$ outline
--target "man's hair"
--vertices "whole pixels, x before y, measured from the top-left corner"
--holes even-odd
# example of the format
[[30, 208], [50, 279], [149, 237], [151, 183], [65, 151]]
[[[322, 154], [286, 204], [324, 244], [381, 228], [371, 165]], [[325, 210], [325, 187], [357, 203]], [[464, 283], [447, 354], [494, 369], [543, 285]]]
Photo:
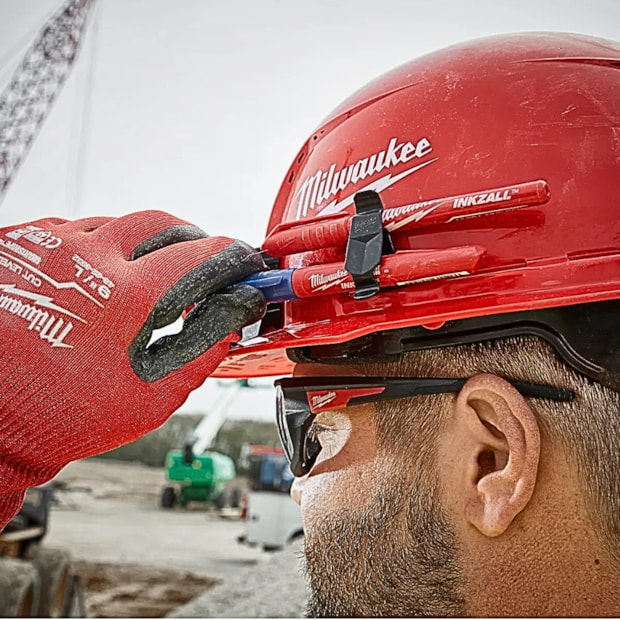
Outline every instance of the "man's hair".
[[[484, 371], [507, 379], [547, 384], [573, 390], [578, 396], [571, 402], [560, 402], [536, 398], [527, 398], [541, 427], [541, 439], [558, 442], [575, 465], [589, 515], [603, 542], [620, 565], [620, 394], [579, 374], [564, 363], [548, 343], [539, 338], [523, 336], [485, 342], [407, 353], [395, 362], [363, 362], [359, 364], [366, 374], [384, 374], [415, 377], [426, 376], [467, 378]], [[438, 395], [385, 402], [377, 419], [379, 442], [402, 454], [409, 449], [411, 438], [406, 431], [408, 415], [416, 414], [416, 431], [432, 443], [433, 434], [442, 424], [456, 395]]]

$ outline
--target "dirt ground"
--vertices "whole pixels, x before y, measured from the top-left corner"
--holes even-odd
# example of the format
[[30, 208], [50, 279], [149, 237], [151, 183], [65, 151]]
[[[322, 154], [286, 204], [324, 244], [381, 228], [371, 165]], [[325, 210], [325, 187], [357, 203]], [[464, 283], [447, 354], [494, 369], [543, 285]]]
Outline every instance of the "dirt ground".
[[67, 548], [73, 557], [76, 571], [82, 578], [85, 588], [85, 602], [89, 617], [161, 617], [200, 595], [216, 584], [233, 577], [242, 569], [262, 564], [268, 554], [239, 544], [236, 539], [244, 530], [243, 522], [233, 518], [221, 518], [214, 510], [199, 506], [182, 509], [164, 510], [159, 507], [159, 496], [165, 481], [163, 470], [114, 461], [89, 459], [71, 464], [56, 477], [56, 504], [51, 513], [49, 530], [44, 542], [47, 546]]
[[216, 584], [218, 580], [172, 570], [149, 568], [138, 565], [124, 565], [94, 562], [74, 561], [75, 572], [81, 577], [85, 593], [85, 600], [88, 617], [103, 618], [129, 617], [134, 618], [155, 618], [162, 617], [200, 595]]

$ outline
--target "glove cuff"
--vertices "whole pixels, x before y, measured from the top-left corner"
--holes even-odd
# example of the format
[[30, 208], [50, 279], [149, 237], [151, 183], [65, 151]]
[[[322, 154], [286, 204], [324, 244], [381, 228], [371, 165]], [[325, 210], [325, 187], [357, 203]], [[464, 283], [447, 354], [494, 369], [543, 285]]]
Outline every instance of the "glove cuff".
[[9, 467], [4, 466], [0, 466], [0, 531], [2, 531], [6, 525], [20, 510], [23, 500], [25, 492], [25, 487], [23, 481], [20, 476], [15, 474]]
[[43, 475], [30, 468], [18, 464], [8, 465], [0, 459], [0, 531], [2, 531], [6, 525], [19, 511], [22, 505], [25, 493], [28, 488], [41, 484], [52, 478], [61, 468], [59, 467], [48, 471]]

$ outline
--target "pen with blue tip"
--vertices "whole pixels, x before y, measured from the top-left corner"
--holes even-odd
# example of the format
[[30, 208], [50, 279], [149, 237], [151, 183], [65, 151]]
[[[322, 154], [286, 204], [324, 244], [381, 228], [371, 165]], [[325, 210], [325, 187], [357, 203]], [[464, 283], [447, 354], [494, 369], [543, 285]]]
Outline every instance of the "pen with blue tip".
[[[481, 246], [471, 245], [437, 250], [421, 250], [401, 251], [384, 257], [373, 273], [381, 289], [403, 286], [428, 280], [466, 275], [473, 272], [485, 250]], [[275, 303], [319, 296], [355, 292], [355, 283], [353, 277], [345, 268], [344, 262], [338, 262], [299, 268], [278, 269], [256, 273], [242, 281], [261, 290], [268, 302]]]

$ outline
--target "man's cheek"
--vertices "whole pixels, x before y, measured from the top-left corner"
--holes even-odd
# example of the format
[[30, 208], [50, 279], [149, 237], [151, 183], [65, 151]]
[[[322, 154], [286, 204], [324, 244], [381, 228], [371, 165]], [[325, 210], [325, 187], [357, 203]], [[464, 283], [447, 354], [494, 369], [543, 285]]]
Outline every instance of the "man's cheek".
[[336, 513], [342, 515], [343, 511], [351, 511], [359, 514], [374, 495], [374, 486], [376, 482], [373, 477], [374, 468], [366, 462], [346, 466], [341, 469], [331, 469], [321, 473], [313, 471], [305, 478], [300, 496], [301, 511], [304, 528], [311, 528], [316, 521], [322, 522], [327, 516]]
[[346, 476], [342, 470], [335, 469], [322, 472], [311, 471], [304, 482], [301, 497], [301, 504], [302, 512], [310, 514], [316, 512], [322, 512], [334, 510], [340, 507], [347, 492], [347, 487]]
[[357, 513], [371, 501], [375, 494], [377, 470], [375, 463], [377, 452], [376, 439], [372, 409], [358, 410], [356, 415], [340, 420], [335, 420], [340, 428], [325, 432], [321, 437], [323, 446], [315, 464], [307, 475], [297, 481], [295, 492], [301, 505], [302, 515], [305, 529], [312, 528], [314, 521], [321, 520], [333, 513], [350, 510]]

